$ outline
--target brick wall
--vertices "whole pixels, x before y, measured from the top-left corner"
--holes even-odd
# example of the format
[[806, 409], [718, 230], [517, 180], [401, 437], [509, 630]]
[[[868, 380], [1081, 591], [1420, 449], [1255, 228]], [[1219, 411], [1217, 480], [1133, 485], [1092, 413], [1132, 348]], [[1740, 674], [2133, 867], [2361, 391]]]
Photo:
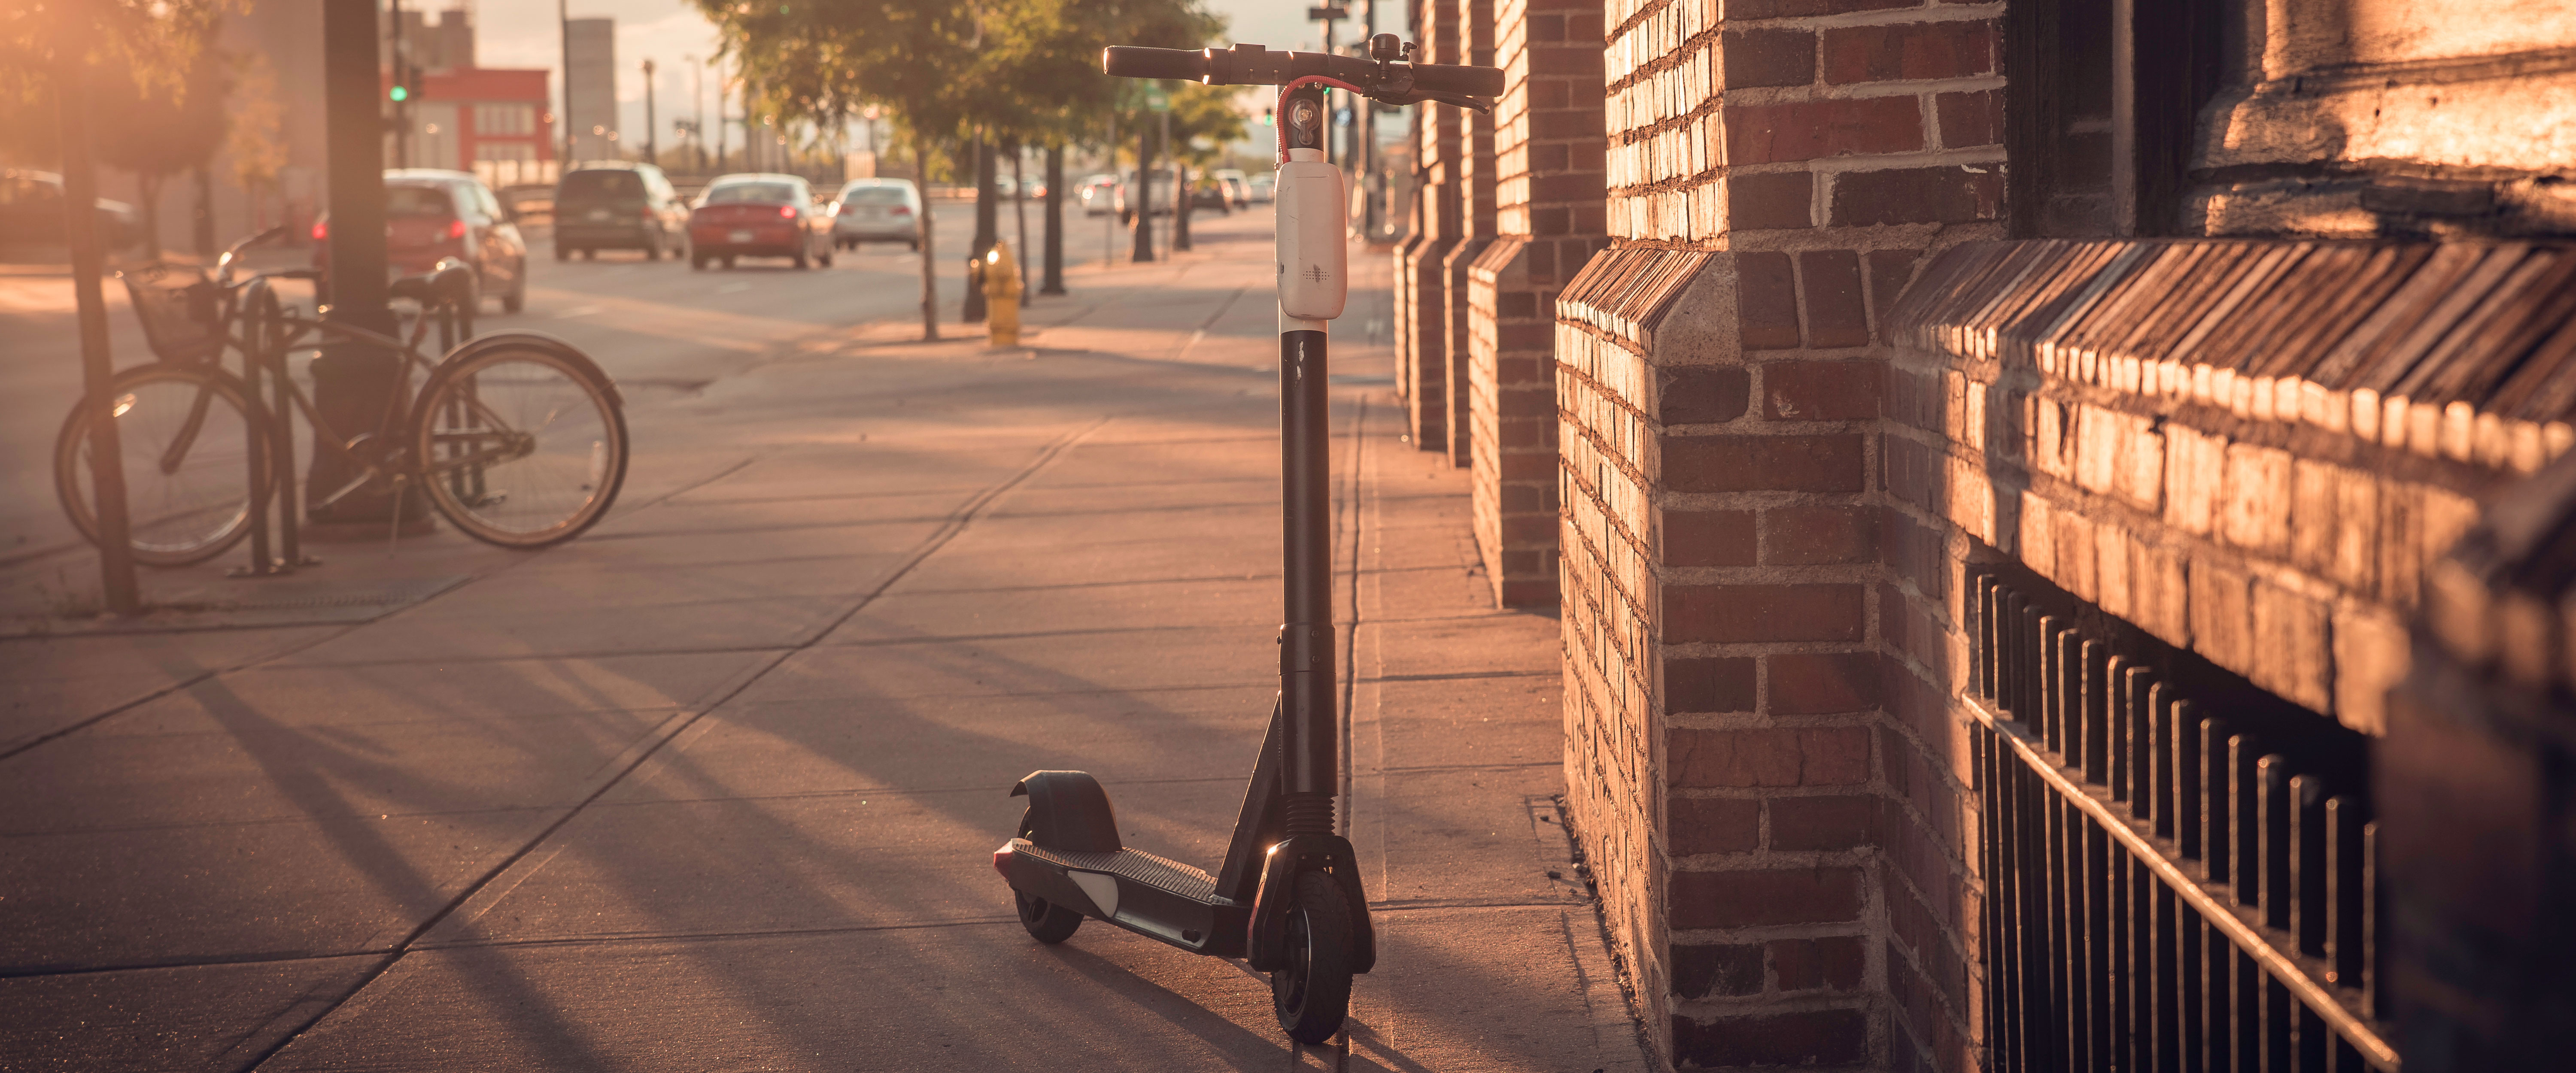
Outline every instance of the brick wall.
[[[1448, 260], [1463, 236], [1466, 180], [1463, 160], [1465, 127], [1459, 109], [1437, 106], [1416, 106], [1414, 129], [1420, 181], [1417, 191], [1413, 234], [1396, 250], [1395, 290], [1399, 393], [1407, 402], [1408, 436], [1419, 449], [1448, 451], [1453, 399], [1451, 358], [1463, 354], [1463, 347], [1453, 351], [1448, 308]], [[1417, 61], [1429, 63], [1464, 63], [1462, 4], [1470, 0], [1414, 0], [1411, 13], [1417, 36]]]
[[1967, 763], [1938, 685], [1951, 666], [1936, 642], [1960, 548], [1890, 520], [1882, 483], [1883, 314], [1929, 250], [1997, 233], [2002, 189], [1994, 4], [1911, 5], [1877, 0], [1615, 0], [1606, 8], [1608, 250], [1592, 260], [1556, 303], [1570, 800], [1658, 1044], [1678, 1067], [1970, 1068], [1976, 1059], [1969, 971], [1976, 903], [1963, 849]]
[[1499, 606], [1538, 606], [1555, 602], [1557, 589], [1556, 401], [1552, 351], [1554, 303], [1565, 282], [1605, 244], [1602, 168], [1605, 153], [1599, 7], [1583, 0], [1504, 0], [1499, 9], [1496, 62], [1507, 71], [1505, 92], [1495, 107], [1496, 237], [1469, 267], [1468, 438], [1476, 539]]

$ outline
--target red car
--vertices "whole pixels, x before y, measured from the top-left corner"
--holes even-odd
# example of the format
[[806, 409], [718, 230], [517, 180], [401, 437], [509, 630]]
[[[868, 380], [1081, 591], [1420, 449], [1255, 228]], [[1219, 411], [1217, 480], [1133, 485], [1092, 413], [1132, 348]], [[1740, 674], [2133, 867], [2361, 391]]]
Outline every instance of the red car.
[[[479, 295], [499, 298], [506, 312], [521, 312], [527, 292], [526, 245], [516, 225], [515, 217], [479, 179], [470, 173], [436, 169], [402, 169], [385, 171], [389, 257], [395, 277], [428, 273], [443, 259], [457, 258], [476, 269]], [[328, 214], [314, 225], [314, 265], [328, 281]]]
[[800, 177], [785, 174], [747, 173], [720, 176], [704, 191], [691, 215], [689, 228], [692, 268], [703, 269], [710, 260], [720, 260], [730, 270], [740, 256], [789, 257], [797, 269], [806, 269], [811, 261], [829, 268], [833, 262], [832, 217], [815, 205], [810, 185]]

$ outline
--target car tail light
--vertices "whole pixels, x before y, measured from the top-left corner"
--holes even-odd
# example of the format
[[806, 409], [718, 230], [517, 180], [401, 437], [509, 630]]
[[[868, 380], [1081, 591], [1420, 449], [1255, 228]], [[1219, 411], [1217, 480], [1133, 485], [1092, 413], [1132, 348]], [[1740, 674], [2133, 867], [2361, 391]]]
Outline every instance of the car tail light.
[[897, 205], [892, 207], [888, 210], [890, 215], [897, 216], [910, 216], [912, 211], [909, 206]]
[[780, 206], [778, 213], [781, 218], [786, 219], [793, 219], [796, 215], [796, 210], [791, 206]]
[[461, 239], [465, 237], [467, 230], [467, 225], [460, 219], [455, 219], [450, 222], [446, 232], [446, 237], [450, 239]]
[[315, 223], [312, 229], [312, 239], [317, 242], [327, 241], [328, 234], [326, 221]]

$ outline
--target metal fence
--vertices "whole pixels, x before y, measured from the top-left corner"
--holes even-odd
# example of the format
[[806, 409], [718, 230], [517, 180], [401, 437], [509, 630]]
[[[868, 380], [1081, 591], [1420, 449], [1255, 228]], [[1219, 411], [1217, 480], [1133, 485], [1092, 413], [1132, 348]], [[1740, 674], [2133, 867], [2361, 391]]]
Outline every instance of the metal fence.
[[2383, 1023], [2378, 951], [2381, 926], [2366, 776], [2358, 774], [2359, 735], [2308, 712], [2284, 719], [2261, 709], [2279, 704], [2247, 684], [2231, 690], [2175, 669], [2186, 657], [2116, 629], [2043, 581], [1971, 574], [1975, 772], [1982, 810], [1984, 1014], [1991, 1069], [2019, 1073], [2330, 1073], [2399, 1067]]

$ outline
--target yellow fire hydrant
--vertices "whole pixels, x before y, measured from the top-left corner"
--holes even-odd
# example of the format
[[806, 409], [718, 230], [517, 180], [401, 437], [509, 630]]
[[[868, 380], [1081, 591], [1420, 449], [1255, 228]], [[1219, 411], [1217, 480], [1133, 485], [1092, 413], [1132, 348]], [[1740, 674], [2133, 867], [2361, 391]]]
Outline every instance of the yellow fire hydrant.
[[982, 286], [987, 301], [988, 347], [1017, 347], [1019, 340], [1019, 306], [1021, 282], [1015, 261], [1007, 244], [997, 240], [987, 254]]

